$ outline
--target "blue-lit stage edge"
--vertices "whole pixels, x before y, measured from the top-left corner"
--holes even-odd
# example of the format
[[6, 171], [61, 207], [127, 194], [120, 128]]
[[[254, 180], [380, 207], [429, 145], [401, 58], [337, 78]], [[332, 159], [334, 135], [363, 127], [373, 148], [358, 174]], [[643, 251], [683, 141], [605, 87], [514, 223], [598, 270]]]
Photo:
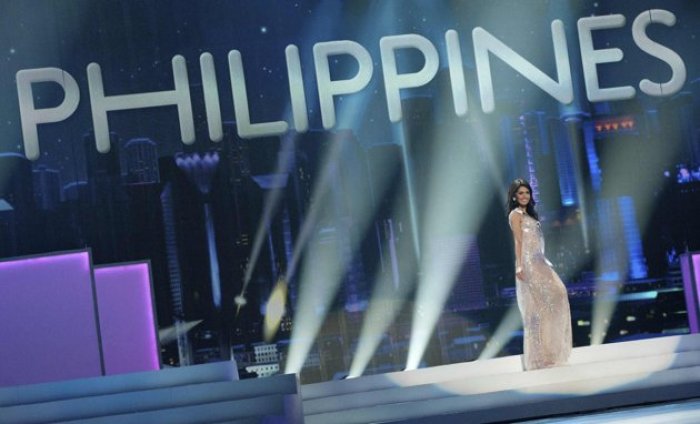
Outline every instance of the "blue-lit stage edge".
[[687, 308], [690, 333], [700, 333], [700, 252], [691, 252], [681, 255], [681, 267], [684, 285], [684, 290]]

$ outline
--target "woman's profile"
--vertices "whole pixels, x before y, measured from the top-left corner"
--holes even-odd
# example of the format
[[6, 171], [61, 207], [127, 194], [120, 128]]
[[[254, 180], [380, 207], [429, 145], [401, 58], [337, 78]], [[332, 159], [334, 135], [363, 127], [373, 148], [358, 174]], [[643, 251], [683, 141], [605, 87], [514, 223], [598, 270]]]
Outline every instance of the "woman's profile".
[[566, 288], [544, 255], [544, 240], [530, 185], [526, 180], [516, 179], [511, 183], [508, 193], [508, 219], [515, 240], [516, 276], [516, 290], [518, 306], [520, 310], [524, 328], [523, 363], [525, 370], [530, 370], [558, 366], [566, 363], [572, 348], [572, 340], [570, 310]]

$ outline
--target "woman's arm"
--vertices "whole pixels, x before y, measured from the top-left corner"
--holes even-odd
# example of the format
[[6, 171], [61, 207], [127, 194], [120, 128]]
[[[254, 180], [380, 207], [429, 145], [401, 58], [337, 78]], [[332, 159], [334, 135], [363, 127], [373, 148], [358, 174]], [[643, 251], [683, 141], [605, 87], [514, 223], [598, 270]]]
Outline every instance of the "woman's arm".
[[510, 220], [510, 224], [513, 234], [514, 238], [516, 263], [516, 275], [517, 279], [523, 281], [523, 276], [521, 256], [522, 246], [522, 226], [521, 226], [523, 217], [521, 213], [516, 212], [511, 214]]

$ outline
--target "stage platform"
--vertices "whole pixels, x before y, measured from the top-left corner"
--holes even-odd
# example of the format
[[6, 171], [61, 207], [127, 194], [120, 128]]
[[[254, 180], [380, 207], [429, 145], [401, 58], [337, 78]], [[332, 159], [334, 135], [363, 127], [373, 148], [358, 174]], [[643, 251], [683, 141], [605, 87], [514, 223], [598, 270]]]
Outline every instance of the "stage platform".
[[0, 388], [0, 424], [78, 423], [83, 424], [142, 424], [146, 423], [189, 424], [201, 423], [272, 424], [294, 424], [303, 423], [302, 407], [297, 376], [292, 374], [275, 376], [263, 379], [238, 380], [238, 374], [235, 362], [229, 361], [144, 372], [38, 384]]
[[[568, 366], [523, 372], [520, 356], [514, 356], [343, 380], [304, 385], [302, 391], [305, 422], [309, 424], [346, 423], [472, 423], [511, 422], [594, 412], [608, 409], [700, 398], [700, 334], [694, 334], [575, 348]], [[696, 409], [700, 417], [700, 402], [684, 404], [685, 412]]]
[[519, 355], [515, 356], [299, 386], [297, 375], [284, 375], [239, 381], [234, 361], [87, 379], [0, 388], [0, 423], [27, 424], [66, 422], [87, 424], [196, 423], [336, 424], [351, 423], [467, 423], [522, 422], [545, 423], [572, 422], [587, 423], [695, 423], [700, 415], [700, 333], [588, 347], [575, 348], [568, 366], [523, 372]]

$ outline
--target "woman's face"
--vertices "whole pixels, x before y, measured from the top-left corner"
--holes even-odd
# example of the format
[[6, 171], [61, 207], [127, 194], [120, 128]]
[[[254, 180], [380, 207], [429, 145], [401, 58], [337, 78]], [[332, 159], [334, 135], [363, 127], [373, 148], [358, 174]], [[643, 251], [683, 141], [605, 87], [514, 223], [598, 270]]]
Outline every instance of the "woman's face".
[[530, 201], [531, 193], [530, 195], [530, 190], [525, 186], [521, 186], [517, 189], [516, 194], [516, 201], [518, 205], [518, 206], [525, 207]]

